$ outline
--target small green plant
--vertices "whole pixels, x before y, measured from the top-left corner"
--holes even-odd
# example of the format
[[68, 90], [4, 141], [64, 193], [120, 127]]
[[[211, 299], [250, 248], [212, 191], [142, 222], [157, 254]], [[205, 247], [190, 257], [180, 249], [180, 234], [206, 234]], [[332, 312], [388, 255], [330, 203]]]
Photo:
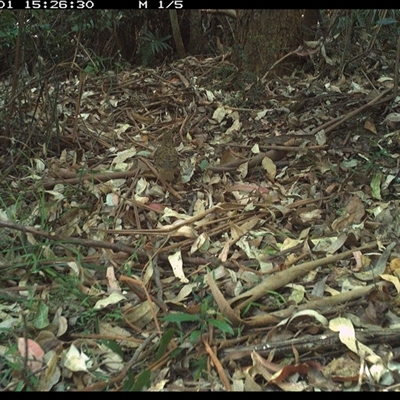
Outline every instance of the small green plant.
[[136, 376], [131, 372], [128, 373], [128, 378], [125, 382], [123, 387], [123, 391], [130, 391], [135, 392], [144, 390], [146, 388], [150, 387], [150, 380], [151, 374], [150, 370], [146, 369]]
[[112, 310], [105, 315], [102, 319], [103, 320], [109, 321], [112, 322], [120, 322], [124, 320], [121, 309], [118, 306], [116, 309]]
[[133, 274], [132, 266], [139, 261], [138, 256], [136, 251], [141, 248], [142, 244], [142, 239], [139, 239], [135, 242], [134, 247], [134, 251], [130, 257], [125, 261], [120, 270], [120, 273], [128, 276], [132, 276]]
[[204, 355], [205, 356], [202, 356], [197, 359], [192, 360], [191, 365], [194, 369], [193, 378], [196, 382], [200, 378], [202, 377], [206, 379], [207, 377], [207, 365], [208, 357]]
[[103, 71], [106, 69], [104, 63], [105, 59], [102, 57], [99, 56], [95, 58], [97, 59], [91, 59], [87, 66], [84, 68], [85, 73], [95, 75], [101, 71]]
[[[131, 371], [128, 373], [127, 378], [124, 383], [123, 390], [126, 391], [141, 391], [146, 388], [150, 387], [150, 381], [151, 373], [149, 369], [144, 369], [136, 375]], [[167, 350], [169, 344], [173, 339], [175, 333], [175, 329], [168, 329], [163, 335], [160, 340], [158, 346], [155, 357], [153, 362], [158, 360], [163, 357], [163, 356]], [[116, 343], [113, 343], [111, 347], [109, 342], [105, 344], [114, 350]], [[172, 354], [170, 354], [170, 358], [174, 358]], [[118, 349], [115, 350], [119, 351]]]
[[172, 50], [172, 47], [166, 42], [171, 38], [171, 34], [162, 38], [158, 37], [158, 30], [155, 34], [149, 31], [145, 31], [140, 38], [142, 43], [140, 47], [139, 53], [141, 57], [141, 61], [143, 66], [147, 66], [149, 60], [157, 54], [164, 50]]
[[286, 304], [286, 299], [279, 293], [275, 291], [268, 290], [267, 289], [266, 294], [270, 294], [275, 300], [276, 304], [279, 308]]
[[250, 302], [244, 309], [242, 313], [242, 317], [245, 317], [249, 312], [252, 307], [254, 307], [258, 308], [262, 306], [262, 304], [254, 302]]
[[221, 318], [214, 318], [217, 312], [210, 307], [210, 299], [206, 299], [201, 303], [200, 312], [195, 314], [183, 313], [177, 313], [168, 315], [164, 317], [164, 321], [176, 323], [182, 335], [182, 323], [187, 322], [194, 323], [195, 327], [189, 338], [192, 343], [197, 343], [200, 339], [202, 334], [207, 332], [209, 325], [211, 325], [219, 329], [223, 335], [227, 334], [234, 335], [234, 332], [228, 321]]

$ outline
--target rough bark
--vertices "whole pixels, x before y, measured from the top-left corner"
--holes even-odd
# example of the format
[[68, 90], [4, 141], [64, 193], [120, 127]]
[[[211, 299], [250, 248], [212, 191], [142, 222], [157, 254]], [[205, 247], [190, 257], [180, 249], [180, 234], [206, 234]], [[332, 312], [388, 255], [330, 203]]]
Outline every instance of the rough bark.
[[[237, 45], [234, 50], [233, 59], [234, 63], [238, 66], [241, 71], [250, 71], [261, 76], [278, 60], [288, 53], [302, 45], [306, 34], [307, 39], [310, 39], [313, 27], [318, 20], [318, 10], [307, 10], [303, 15], [302, 10], [290, 10], [238, 10], [238, 18], [235, 32]], [[288, 58], [285, 63], [279, 65], [275, 72], [279, 74], [285, 73], [290, 73], [291, 64], [300, 62], [300, 60], [294, 56]]]

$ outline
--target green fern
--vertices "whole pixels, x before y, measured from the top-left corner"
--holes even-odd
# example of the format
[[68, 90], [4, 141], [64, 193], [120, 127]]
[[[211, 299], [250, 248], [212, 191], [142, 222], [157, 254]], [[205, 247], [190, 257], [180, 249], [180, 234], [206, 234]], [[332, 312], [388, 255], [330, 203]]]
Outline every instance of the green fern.
[[141, 57], [142, 65], [145, 66], [148, 64], [149, 59], [162, 51], [167, 50], [172, 50], [172, 48], [167, 42], [171, 38], [171, 34], [161, 38], [158, 35], [158, 31], [156, 30], [155, 34], [149, 31], [144, 32], [140, 39], [142, 43], [139, 53]]

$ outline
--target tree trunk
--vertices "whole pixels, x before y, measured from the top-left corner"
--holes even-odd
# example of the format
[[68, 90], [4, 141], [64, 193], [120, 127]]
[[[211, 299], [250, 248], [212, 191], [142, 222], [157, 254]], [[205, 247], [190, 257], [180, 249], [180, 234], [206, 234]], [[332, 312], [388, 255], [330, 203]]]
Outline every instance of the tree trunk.
[[[318, 20], [318, 10], [305, 10], [303, 17], [302, 10], [288, 10], [239, 10], [235, 33], [237, 44], [234, 51], [233, 58], [233, 62], [238, 66], [241, 71], [249, 71], [254, 73], [259, 76], [263, 76], [271, 67], [275, 62], [287, 54], [296, 49], [303, 44], [304, 36], [306, 32], [308, 41], [310, 38], [310, 31], [303, 28], [311, 28]], [[284, 63], [280, 63], [273, 71], [280, 75], [284, 73], [290, 74], [294, 68], [295, 64], [301, 62], [297, 56], [287, 57]]]
[[190, 39], [188, 47], [188, 53], [192, 55], [198, 54], [201, 47], [202, 40], [201, 33], [201, 9], [191, 9], [190, 12]]

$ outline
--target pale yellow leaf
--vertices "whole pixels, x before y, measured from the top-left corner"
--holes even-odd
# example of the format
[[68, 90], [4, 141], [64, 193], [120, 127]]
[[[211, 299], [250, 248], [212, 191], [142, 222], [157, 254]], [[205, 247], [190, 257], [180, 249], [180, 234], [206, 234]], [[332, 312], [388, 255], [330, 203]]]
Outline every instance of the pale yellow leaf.
[[192, 293], [194, 287], [195, 288], [197, 285], [197, 283], [193, 283], [195, 284], [188, 284], [184, 285], [176, 297], [172, 299], [164, 301], [167, 303], [179, 304], [184, 300]]
[[187, 283], [189, 282], [187, 278], [185, 276], [183, 269], [183, 265], [181, 252], [180, 250], [169, 256], [168, 255], [168, 259], [172, 268], [175, 277], [176, 277], [183, 283]]
[[379, 276], [385, 280], [392, 283], [395, 287], [398, 293], [400, 293], [400, 283], [398, 277], [391, 275], [385, 274], [383, 274]]
[[274, 180], [275, 178], [277, 169], [276, 166], [272, 160], [268, 157], [264, 157], [262, 161], [262, 165], [263, 167], [266, 171], [270, 180]]
[[206, 232], [203, 232], [200, 236], [196, 238], [191, 247], [190, 252], [192, 254], [198, 250], [199, 250], [199, 252], [203, 253], [207, 252], [210, 246], [210, 239]]
[[104, 308], [112, 304], [116, 304], [122, 301], [127, 299], [121, 294], [117, 292], [112, 292], [107, 298], [100, 300], [95, 304], [94, 309], [95, 310], [99, 310]]
[[87, 371], [87, 367], [86, 364], [89, 360], [89, 358], [85, 353], [81, 352], [72, 344], [68, 350], [65, 355], [65, 359], [64, 366], [71, 371], [75, 372], [80, 371]]

